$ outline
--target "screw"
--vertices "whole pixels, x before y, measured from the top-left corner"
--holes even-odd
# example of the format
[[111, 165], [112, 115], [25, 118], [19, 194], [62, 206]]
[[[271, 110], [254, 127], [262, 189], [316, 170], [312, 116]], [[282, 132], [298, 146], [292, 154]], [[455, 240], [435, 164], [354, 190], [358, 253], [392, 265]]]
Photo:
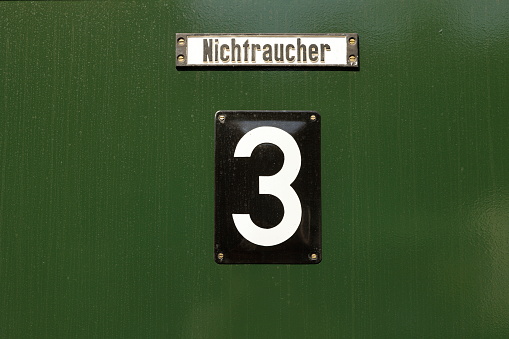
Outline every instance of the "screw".
[[317, 254], [313, 253], [312, 253], [310, 257], [312, 261], [313, 259], [313, 261], [316, 260], [317, 260], [318, 256], [317, 258]]
[[310, 120], [314, 122], [315, 120], [316, 122], [316, 116], [315, 115], [311, 115], [310, 118]]
[[349, 57], [349, 61], [353, 63], [354, 62], [356, 61], [356, 56], [352, 55], [350, 56]]
[[356, 42], [355, 38], [351, 37], [349, 40], [349, 43], [352, 45], [354, 45]]
[[179, 62], [183, 62], [184, 60], [184, 56], [182, 55], [178, 55], [178, 60]]
[[224, 257], [224, 254], [222, 253], [218, 253], [217, 256], [218, 259], [222, 261]]
[[178, 41], [178, 45], [184, 45], [185, 43], [185, 42], [184, 38], [180, 38], [176, 41]]
[[224, 123], [225, 119], [225, 115], [220, 115], [219, 114], [218, 119], [221, 123]]

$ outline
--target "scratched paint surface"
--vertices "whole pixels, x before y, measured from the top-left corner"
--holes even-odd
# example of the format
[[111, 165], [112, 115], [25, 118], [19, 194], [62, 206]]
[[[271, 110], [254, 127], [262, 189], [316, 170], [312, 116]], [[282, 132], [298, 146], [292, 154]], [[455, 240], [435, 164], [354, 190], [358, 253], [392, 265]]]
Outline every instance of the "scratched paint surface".
[[[0, 3], [0, 337], [206, 337], [217, 338], [280, 337], [382, 337], [509, 338], [509, 65], [508, 61], [509, 3], [505, 1], [368, 1], [337, 2], [181, 1], [152, 3], [82, 2]], [[322, 117], [323, 262], [317, 266], [220, 266], [213, 262], [213, 115], [217, 110], [317, 110]], [[357, 32], [360, 37], [360, 71], [177, 71], [174, 66], [175, 32], [294, 33]]]

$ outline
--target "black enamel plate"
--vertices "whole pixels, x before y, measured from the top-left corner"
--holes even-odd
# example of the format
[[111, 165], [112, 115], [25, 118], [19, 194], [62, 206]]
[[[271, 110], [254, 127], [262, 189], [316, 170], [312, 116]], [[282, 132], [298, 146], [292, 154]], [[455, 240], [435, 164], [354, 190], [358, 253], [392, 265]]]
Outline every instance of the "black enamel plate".
[[320, 164], [320, 114], [310, 111], [218, 111], [215, 116], [215, 257], [216, 263], [227, 264], [254, 263], [289, 264], [315, 264], [321, 262], [321, 187]]

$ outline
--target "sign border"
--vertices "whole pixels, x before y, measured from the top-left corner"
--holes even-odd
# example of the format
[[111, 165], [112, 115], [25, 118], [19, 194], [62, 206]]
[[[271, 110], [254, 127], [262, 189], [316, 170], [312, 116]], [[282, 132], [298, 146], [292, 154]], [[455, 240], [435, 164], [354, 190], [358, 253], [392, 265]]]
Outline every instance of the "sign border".
[[[176, 50], [175, 57], [175, 64], [177, 69], [182, 68], [197, 68], [214, 69], [235, 68], [250, 69], [271, 68], [310, 69], [316, 68], [321, 69], [351, 69], [355, 70], [359, 68], [359, 38], [357, 33], [303, 33], [301, 34], [295, 33], [207, 33], [176, 33], [175, 40], [175, 46]], [[294, 37], [298, 38], [307, 37], [344, 37], [347, 39], [347, 64], [323, 64], [315, 63], [297, 64], [299, 63], [291, 64], [268, 63], [266, 64], [250, 64], [246, 63], [236, 64], [187, 64], [187, 58], [188, 53], [187, 48], [187, 37], [200, 37], [202, 36], [235, 37], [243, 36], [262, 37]], [[355, 44], [348, 43], [349, 38], [355, 38]], [[349, 57], [354, 56], [356, 61], [350, 61]]]

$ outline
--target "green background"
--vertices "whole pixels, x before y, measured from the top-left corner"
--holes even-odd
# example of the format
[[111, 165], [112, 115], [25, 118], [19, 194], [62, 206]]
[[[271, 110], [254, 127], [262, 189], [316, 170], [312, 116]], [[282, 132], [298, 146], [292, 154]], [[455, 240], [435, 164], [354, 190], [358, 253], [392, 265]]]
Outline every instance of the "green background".
[[[0, 2], [0, 337], [55, 337], [338, 338], [508, 338], [509, 330], [509, 2], [492, 0], [404, 1], [183, 1], [163, 2]], [[214, 151], [214, 114], [217, 110], [316, 110], [322, 117], [323, 262], [318, 265], [216, 265], [213, 259]], [[307, 33], [356, 32], [360, 38], [360, 71], [176, 71], [175, 66], [175, 36], [176, 32], [269, 33]]]

